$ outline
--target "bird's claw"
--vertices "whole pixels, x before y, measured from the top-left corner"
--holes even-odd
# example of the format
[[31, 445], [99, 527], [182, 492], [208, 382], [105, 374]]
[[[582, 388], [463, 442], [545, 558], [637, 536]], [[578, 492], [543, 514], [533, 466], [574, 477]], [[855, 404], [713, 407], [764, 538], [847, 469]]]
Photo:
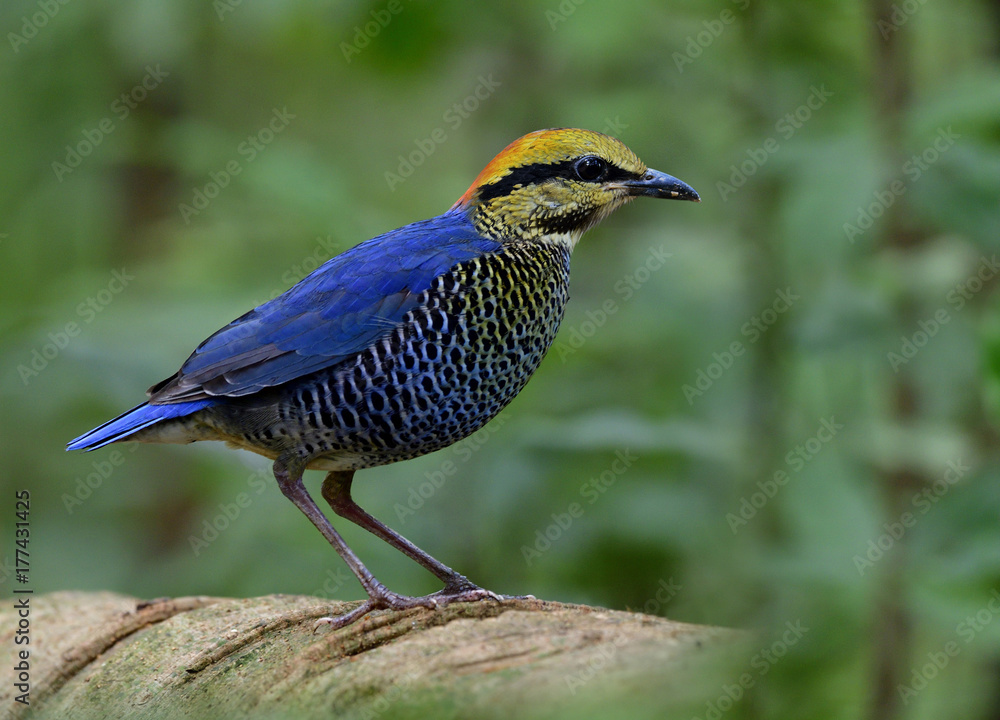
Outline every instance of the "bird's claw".
[[385, 590], [379, 592], [354, 609], [340, 616], [319, 618], [315, 621], [313, 631], [317, 631], [323, 625], [328, 625], [334, 630], [346, 627], [374, 610], [403, 610], [418, 607], [424, 607], [434, 610], [438, 610], [452, 603], [461, 602], [475, 602], [486, 600], [498, 602], [515, 597], [498, 594], [471, 584], [460, 588], [447, 588], [429, 595], [416, 597], [401, 595]]
[[454, 602], [474, 602], [484, 600], [492, 600], [496, 602], [501, 602], [505, 597], [484, 588], [473, 586], [455, 591], [450, 591], [447, 589], [440, 591], [442, 598], [446, 600], [446, 604]]

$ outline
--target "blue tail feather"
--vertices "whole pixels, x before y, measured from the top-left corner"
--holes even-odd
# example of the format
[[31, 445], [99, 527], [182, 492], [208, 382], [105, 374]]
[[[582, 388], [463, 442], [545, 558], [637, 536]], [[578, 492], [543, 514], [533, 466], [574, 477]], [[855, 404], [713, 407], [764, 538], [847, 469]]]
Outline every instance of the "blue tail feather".
[[212, 404], [212, 400], [205, 399], [191, 402], [154, 405], [143, 403], [71, 441], [67, 445], [67, 450], [93, 450], [127, 437], [141, 430], [164, 420], [174, 419], [191, 414]]

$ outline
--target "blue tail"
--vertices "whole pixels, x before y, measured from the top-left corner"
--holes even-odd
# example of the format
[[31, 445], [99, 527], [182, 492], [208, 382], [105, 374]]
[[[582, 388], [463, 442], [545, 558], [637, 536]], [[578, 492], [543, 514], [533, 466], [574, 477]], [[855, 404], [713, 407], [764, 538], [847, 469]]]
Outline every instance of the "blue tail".
[[73, 440], [67, 444], [67, 450], [93, 450], [127, 437], [161, 421], [185, 416], [191, 414], [212, 404], [212, 400], [206, 399], [189, 402], [157, 405], [143, 403]]

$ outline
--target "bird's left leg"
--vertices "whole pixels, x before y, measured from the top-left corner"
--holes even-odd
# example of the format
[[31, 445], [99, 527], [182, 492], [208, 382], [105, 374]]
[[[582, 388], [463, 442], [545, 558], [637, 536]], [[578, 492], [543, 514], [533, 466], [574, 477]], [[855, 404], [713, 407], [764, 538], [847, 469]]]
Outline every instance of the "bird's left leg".
[[322, 485], [322, 494], [337, 515], [351, 521], [385, 541], [424, 567], [445, 583], [445, 589], [431, 597], [449, 601], [482, 599], [487, 598], [500, 600], [499, 596], [476, 585], [459, 573], [440, 562], [405, 538], [365, 511], [351, 497], [351, 488], [354, 471], [333, 471], [328, 473]]

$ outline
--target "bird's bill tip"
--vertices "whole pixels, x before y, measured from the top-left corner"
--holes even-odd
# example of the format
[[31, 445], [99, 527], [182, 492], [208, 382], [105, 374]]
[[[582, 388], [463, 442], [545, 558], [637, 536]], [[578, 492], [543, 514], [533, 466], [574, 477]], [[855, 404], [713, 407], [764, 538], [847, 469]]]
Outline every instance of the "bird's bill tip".
[[621, 183], [631, 197], [645, 196], [659, 198], [685, 200], [696, 202], [700, 202], [700, 196], [691, 186], [672, 176], [649, 168], [642, 178]]

